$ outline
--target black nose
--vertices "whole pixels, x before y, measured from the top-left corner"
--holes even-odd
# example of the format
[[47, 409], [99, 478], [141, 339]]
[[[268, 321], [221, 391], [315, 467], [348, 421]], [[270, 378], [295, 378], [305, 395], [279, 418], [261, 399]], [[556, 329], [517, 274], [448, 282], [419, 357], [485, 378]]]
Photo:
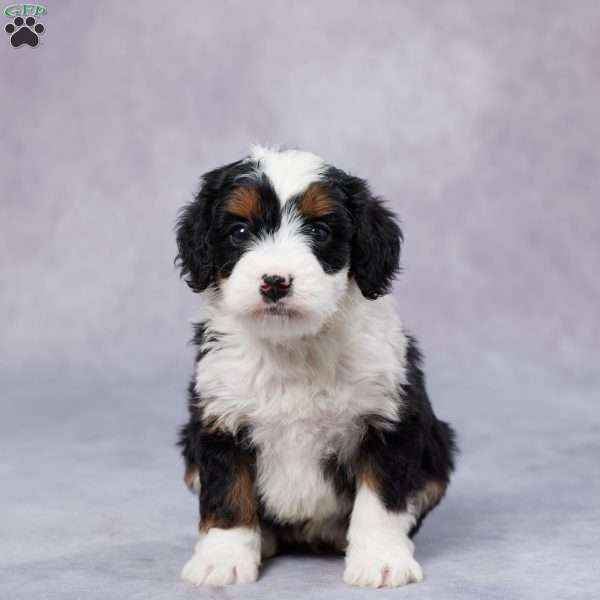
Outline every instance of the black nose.
[[260, 286], [260, 292], [263, 298], [267, 302], [275, 302], [287, 295], [290, 291], [292, 281], [291, 277], [286, 278], [279, 275], [272, 275], [264, 274], [262, 277], [263, 282]]

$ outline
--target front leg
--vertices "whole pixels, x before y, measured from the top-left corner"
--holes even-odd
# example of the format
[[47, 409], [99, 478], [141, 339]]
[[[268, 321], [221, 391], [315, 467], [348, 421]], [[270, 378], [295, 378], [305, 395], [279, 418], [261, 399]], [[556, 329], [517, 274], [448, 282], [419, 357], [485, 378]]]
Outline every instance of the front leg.
[[421, 448], [420, 437], [410, 423], [402, 423], [393, 431], [378, 431], [371, 429], [365, 439], [357, 469], [357, 491], [349, 526], [344, 581], [353, 585], [373, 587], [398, 586], [421, 581], [423, 577], [421, 567], [414, 558], [414, 545], [409, 536], [416, 526], [418, 516], [413, 493], [420, 483], [419, 461]]
[[343, 581], [353, 585], [373, 587], [398, 586], [421, 581], [423, 577], [421, 567], [413, 557], [414, 545], [408, 536], [415, 524], [416, 520], [409, 510], [393, 512], [385, 507], [377, 491], [366, 482], [362, 482], [358, 489], [351, 518], [348, 534], [348, 546], [346, 552], [346, 564]]
[[182, 571], [182, 577], [190, 583], [217, 586], [238, 583], [249, 583], [257, 580], [261, 554], [261, 536], [257, 516], [254, 486], [255, 474], [255, 463], [253, 454], [240, 440], [233, 435], [199, 424], [188, 427], [188, 436], [200, 479], [200, 535], [193, 555]]

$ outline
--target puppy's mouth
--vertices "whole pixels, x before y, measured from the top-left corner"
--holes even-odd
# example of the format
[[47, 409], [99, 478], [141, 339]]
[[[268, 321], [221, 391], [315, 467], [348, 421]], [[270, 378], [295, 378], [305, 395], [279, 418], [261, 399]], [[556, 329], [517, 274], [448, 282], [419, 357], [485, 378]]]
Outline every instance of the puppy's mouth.
[[279, 303], [274, 304], [269, 304], [256, 309], [251, 312], [251, 316], [258, 319], [265, 318], [269, 318], [273, 317], [283, 319], [296, 319], [301, 317], [300, 312], [286, 305]]

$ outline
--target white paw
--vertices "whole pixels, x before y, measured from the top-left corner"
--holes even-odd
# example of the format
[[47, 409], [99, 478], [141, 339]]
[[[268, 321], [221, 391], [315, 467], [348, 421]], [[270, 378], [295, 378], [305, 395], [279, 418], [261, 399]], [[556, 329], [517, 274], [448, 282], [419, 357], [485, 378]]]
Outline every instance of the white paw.
[[258, 574], [258, 565], [257, 561], [250, 557], [233, 559], [232, 557], [206, 557], [201, 555], [195, 554], [186, 564], [183, 569], [181, 575], [183, 579], [195, 585], [220, 586], [232, 584], [251, 583], [257, 580]]
[[404, 544], [395, 548], [387, 548], [384, 553], [379, 549], [374, 549], [370, 552], [368, 547], [349, 550], [346, 557], [346, 566], [344, 574], [344, 581], [352, 585], [377, 588], [382, 587], [396, 587], [405, 585], [410, 583], [422, 581], [423, 577], [422, 569], [409, 550]]
[[181, 575], [183, 579], [195, 585], [220, 586], [235, 584], [251, 583], [257, 580], [260, 561], [260, 543], [242, 543], [230, 535], [223, 535], [235, 530], [210, 530], [208, 534], [199, 541], [195, 553], [183, 568]]

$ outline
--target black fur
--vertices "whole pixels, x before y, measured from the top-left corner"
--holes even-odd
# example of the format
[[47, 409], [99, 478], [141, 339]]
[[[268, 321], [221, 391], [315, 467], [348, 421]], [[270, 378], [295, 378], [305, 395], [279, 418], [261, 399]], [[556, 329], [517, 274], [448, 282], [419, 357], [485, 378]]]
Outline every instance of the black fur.
[[344, 197], [346, 206], [352, 218], [353, 230], [351, 249], [350, 271], [364, 296], [369, 299], [375, 299], [389, 292], [394, 278], [400, 268], [400, 248], [403, 237], [402, 232], [393, 213], [384, 206], [382, 200], [372, 195], [366, 182], [360, 178], [349, 175], [338, 169], [332, 167], [327, 170], [325, 177], [332, 187], [339, 189]]
[[408, 335], [408, 344], [406, 357], [407, 383], [402, 389], [402, 418], [393, 424], [392, 428], [369, 427], [360, 451], [359, 462], [368, 464], [374, 473], [380, 495], [386, 507], [393, 512], [406, 510], [408, 500], [424, 488], [427, 483], [433, 481], [447, 485], [454, 467], [456, 448], [454, 432], [447, 423], [437, 419], [433, 412], [425, 387], [425, 380], [421, 365], [421, 355], [414, 338]]
[[233, 526], [238, 525], [237, 516], [229, 498], [233, 481], [241, 467], [248, 468], [251, 472], [254, 480], [255, 466], [255, 458], [253, 450], [244, 442], [244, 435], [235, 436], [218, 431], [212, 433], [200, 430], [196, 439], [195, 455], [200, 476], [201, 486], [199, 502], [201, 523], [209, 514], [211, 518], [217, 518], [223, 523], [229, 523]]
[[[353, 223], [351, 215], [346, 204], [346, 198], [340, 189], [332, 185], [326, 178], [321, 184], [335, 205], [335, 210], [329, 214], [321, 216], [317, 219], [305, 219], [305, 234], [311, 239], [311, 227], [316, 224], [324, 225], [330, 232], [328, 239], [323, 242], [313, 238], [312, 243], [313, 252], [325, 272], [329, 274], [335, 273], [349, 264], [351, 254], [353, 231]], [[290, 206], [298, 205], [302, 196], [298, 196], [290, 200]]]
[[[201, 484], [199, 497], [200, 517], [201, 523], [206, 519], [217, 520], [223, 526], [227, 524], [234, 526], [238, 517], [230, 501], [230, 492], [236, 476], [241, 468], [248, 469], [253, 479], [255, 474], [255, 450], [249, 442], [248, 431], [242, 430], [235, 435], [221, 431], [217, 428], [207, 427], [203, 420], [202, 399], [195, 389], [195, 378], [188, 385], [188, 399], [189, 421], [180, 429], [178, 442], [187, 470], [193, 468], [197, 469]], [[218, 335], [210, 331], [206, 322], [195, 324], [193, 342], [197, 348], [197, 363], [210, 351], [205, 346], [205, 342], [214, 340]]]

